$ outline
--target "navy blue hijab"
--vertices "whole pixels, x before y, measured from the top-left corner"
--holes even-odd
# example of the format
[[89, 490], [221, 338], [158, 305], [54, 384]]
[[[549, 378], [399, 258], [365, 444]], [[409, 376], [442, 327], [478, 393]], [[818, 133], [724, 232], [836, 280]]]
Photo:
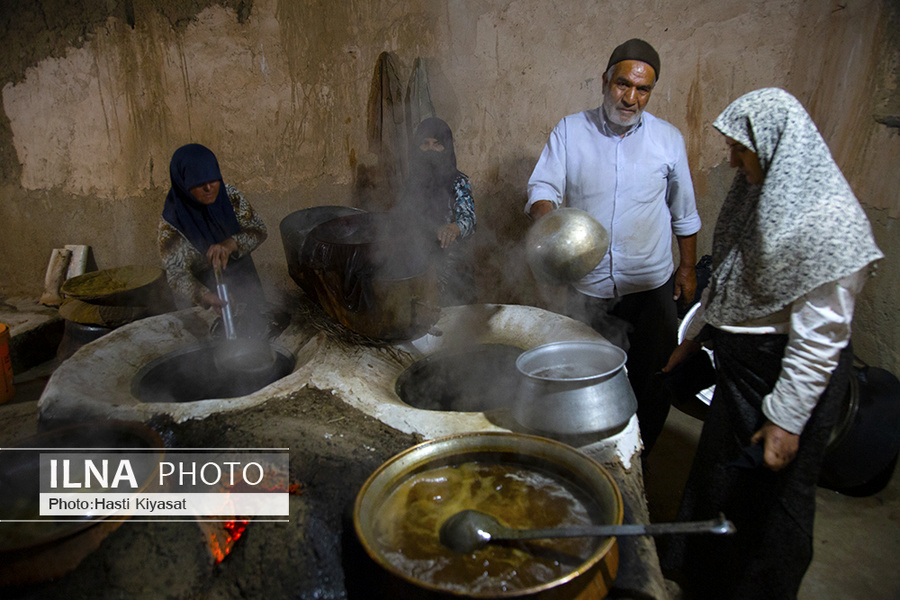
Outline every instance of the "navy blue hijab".
[[[177, 149], [173, 155], [170, 164], [171, 187], [166, 199], [162, 216], [167, 222], [177, 229], [204, 255], [210, 246], [223, 241], [240, 231], [240, 225], [226, 191], [217, 160], [213, 152], [200, 144], [188, 144]], [[209, 205], [202, 204], [193, 197], [189, 189], [217, 179], [221, 184], [215, 201]]]

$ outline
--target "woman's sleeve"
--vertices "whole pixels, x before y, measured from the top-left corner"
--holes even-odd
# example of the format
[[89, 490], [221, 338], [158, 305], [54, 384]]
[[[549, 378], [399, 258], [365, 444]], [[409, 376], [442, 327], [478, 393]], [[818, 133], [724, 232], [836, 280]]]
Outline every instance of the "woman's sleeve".
[[454, 221], [458, 226], [460, 230], [460, 237], [466, 237], [474, 233], [476, 226], [475, 206], [471, 188], [468, 178], [464, 175], [460, 174], [454, 182], [455, 198], [453, 209], [454, 217]]
[[199, 253], [178, 230], [161, 218], [158, 227], [158, 249], [166, 272], [168, 284], [175, 294], [189, 299], [196, 304], [200, 305], [202, 295], [209, 290], [193, 276], [190, 266], [196, 261], [202, 258]]
[[705, 307], [708, 303], [708, 297], [711, 289], [707, 286], [702, 292], [698, 307], [684, 333], [684, 340], [692, 340], [701, 343], [706, 340], [700, 339], [702, 330], [707, 324], [705, 316]]
[[840, 280], [824, 284], [799, 299], [792, 304], [789, 339], [782, 362], [782, 371], [772, 391], [763, 401], [763, 411], [767, 418], [780, 427], [794, 434], [801, 434], [838, 363], [840, 353], [850, 341], [851, 325], [856, 297], [860, 291], [865, 280], [865, 269]]
[[252, 206], [236, 188], [226, 184], [226, 190], [234, 208], [241, 230], [232, 237], [238, 245], [238, 257], [244, 256], [255, 250], [267, 237], [267, 229], [262, 220]]

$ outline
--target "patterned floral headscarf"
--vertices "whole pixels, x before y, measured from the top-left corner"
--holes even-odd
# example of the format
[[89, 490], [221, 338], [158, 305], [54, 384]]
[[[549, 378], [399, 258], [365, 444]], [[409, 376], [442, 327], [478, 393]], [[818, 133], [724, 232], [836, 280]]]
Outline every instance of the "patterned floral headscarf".
[[797, 99], [782, 89], [766, 88], [749, 93], [737, 99], [720, 114], [713, 124], [718, 131], [742, 144], [758, 155], [765, 179], [761, 185], [750, 185], [742, 173], [737, 174], [723, 205], [715, 228], [713, 244], [713, 267], [710, 300], [706, 310], [706, 320], [714, 325], [735, 324], [774, 313], [822, 284], [842, 278], [883, 257], [873, 238], [869, 221], [809, 115]]

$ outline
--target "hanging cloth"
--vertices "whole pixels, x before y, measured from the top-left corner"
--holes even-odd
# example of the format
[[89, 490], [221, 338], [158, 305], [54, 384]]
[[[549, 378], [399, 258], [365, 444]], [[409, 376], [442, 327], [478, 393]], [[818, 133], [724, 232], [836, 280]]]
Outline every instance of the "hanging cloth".
[[408, 147], [406, 135], [402, 88], [398, 75], [394, 57], [389, 52], [382, 52], [376, 63], [368, 102], [367, 131], [369, 150], [378, 156], [379, 164], [385, 187], [384, 194], [393, 201], [401, 189], [407, 173]]
[[419, 124], [426, 119], [435, 117], [435, 110], [432, 104], [426, 67], [425, 60], [420, 57], [415, 59], [412, 72], [407, 85], [405, 101], [406, 105], [406, 126], [411, 145], [415, 143], [414, 136]]

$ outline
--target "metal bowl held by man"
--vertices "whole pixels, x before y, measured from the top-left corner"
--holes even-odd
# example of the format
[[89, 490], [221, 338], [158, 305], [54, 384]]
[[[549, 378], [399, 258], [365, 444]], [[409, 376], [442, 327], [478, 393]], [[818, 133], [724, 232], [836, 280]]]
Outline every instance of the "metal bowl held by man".
[[605, 228], [585, 211], [574, 208], [561, 208], [552, 211], [539, 219], [533, 224], [526, 237], [526, 259], [535, 277], [540, 281], [557, 285], [575, 282], [587, 275], [599, 264], [608, 250], [609, 236]]
[[512, 415], [520, 424], [537, 431], [556, 434], [573, 435], [601, 432], [613, 432], [625, 426], [637, 410], [637, 402], [624, 368], [627, 357], [623, 350], [607, 342], [582, 340], [547, 343], [524, 352], [517, 358], [516, 366], [521, 376], [518, 392], [512, 407]]
[[317, 226], [308, 233], [301, 255], [307, 260], [305, 266], [317, 301], [329, 316], [356, 333], [375, 339], [394, 340], [413, 339], [422, 335], [436, 322], [440, 312], [436, 275], [429, 254], [422, 241], [414, 237], [403, 224], [384, 213], [362, 213], [335, 218]]
[[606, 597], [618, 571], [618, 546], [615, 538], [601, 537], [529, 540], [485, 545], [470, 552], [459, 552], [443, 544], [440, 537], [441, 524], [460, 511], [473, 509], [494, 516], [505, 525], [516, 528], [550, 527], [595, 524], [622, 524], [624, 513], [622, 497], [614, 480], [601, 465], [570, 446], [542, 437], [501, 432], [482, 432], [441, 437], [410, 448], [384, 463], [365, 483], [357, 496], [353, 517], [356, 534], [373, 564], [369, 587], [372, 599], [417, 598], [551, 598], [587, 600]]

